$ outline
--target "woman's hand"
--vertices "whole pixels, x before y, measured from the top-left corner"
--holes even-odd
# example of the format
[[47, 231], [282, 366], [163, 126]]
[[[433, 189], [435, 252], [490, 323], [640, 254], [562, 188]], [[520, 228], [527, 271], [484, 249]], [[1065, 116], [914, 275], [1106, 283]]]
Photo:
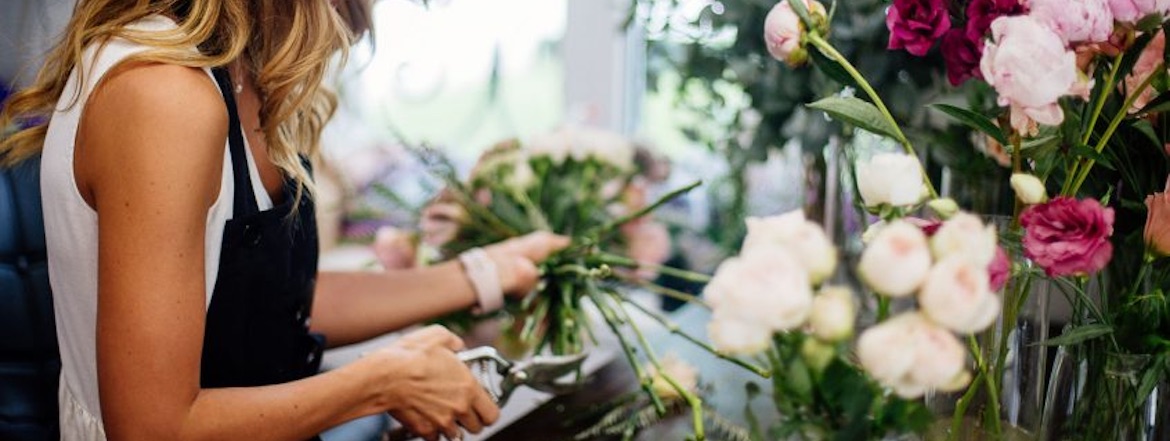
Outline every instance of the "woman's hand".
[[552, 254], [570, 245], [570, 239], [566, 237], [547, 232], [535, 232], [523, 236], [507, 240], [484, 248], [495, 264], [499, 275], [502, 289], [508, 295], [520, 297], [527, 295], [535, 286], [539, 278], [539, 274], [536, 265], [547, 258]]
[[499, 409], [476, 379], [472, 375], [468, 367], [457, 358], [455, 352], [464, 348], [461, 339], [443, 327], [435, 325], [408, 334], [387, 347], [365, 356], [362, 360], [381, 372], [385, 380], [377, 382], [382, 388], [387, 411], [395, 418], [415, 434], [429, 440], [436, 440], [441, 435], [449, 439], [461, 439], [461, 426], [472, 433], [478, 433], [486, 426], [495, 422], [499, 416]]

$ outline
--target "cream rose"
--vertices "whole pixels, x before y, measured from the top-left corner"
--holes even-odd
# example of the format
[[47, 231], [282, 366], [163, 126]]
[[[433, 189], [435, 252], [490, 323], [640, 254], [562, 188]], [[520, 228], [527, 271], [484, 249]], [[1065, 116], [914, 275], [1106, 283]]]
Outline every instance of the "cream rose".
[[761, 353], [770, 346], [772, 333], [768, 328], [757, 324], [741, 320], [737, 317], [726, 317], [716, 314], [708, 324], [707, 329], [709, 338], [714, 348], [721, 353], [731, 355], [751, 356]]
[[858, 268], [861, 277], [869, 287], [881, 294], [892, 297], [902, 297], [910, 295], [920, 286], [930, 270], [931, 262], [931, 255], [925, 234], [917, 227], [903, 220], [899, 220], [890, 223], [881, 229], [862, 253]]
[[825, 233], [822, 227], [806, 219], [802, 210], [796, 210], [785, 214], [764, 218], [750, 217], [746, 220], [748, 232], [742, 250], [746, 252], [762, 247], [779, 246], [788, 250], [795, 256], [799, 256], [799, 261], [808, 272], [811, 284], [818, 284], [833, 274], [837, 264], [837, 251]]
[[786, 251], [777, 247], [760, 247], [740, 256], [727, 259], [719, 268], [703, 293], [717, 316], [735, 318], [750, 326], [758, 326], [768, 331], [783, 331], [798, 328], [804, 324], [809, 314], [813, 298], [808, 276], [799, 262]]
[[892, 389], [899, 396], [909, 399], [917, 398], [932, 389], [952, 390], [965, 376], [965, 353], [962, 346], [953, 334], [935, 325], [918, 313], [905, 313], [867, 329], [860, 337], [858, 343], [858, 356], [862, 366], [876, 381]]
[[985, 225], [977, 216], [967, 213], [960, 213], [943, 223], [938, 230], [930, 239], [931, 250], [935, 258], [940, 260], [952, 256], [960, 256], [975, 264], [985, 266], [989, 265], [995, 256], [997, 244], [997, 237], [995, 225]]
[[921, 201], [925, 192], [923, 177], [918, 159], [910, 155], [895, 153], [878, 153], [867, 161], [859, 162], [856, 166], [856, 175], [857, 185], [866, 206], [873, 207], [882, 205], [903, 206], [913, 205]]
[[924, 314], [936, 323], [954, 331], [962, 333], [973, 333], [984, 329], [994, 322], [1000, 311], [1000, 299], [990, 290], [987, 264], [977, 264], [961, 256], [956, 255], [944, 259], [935, 265], [931, 271], [918, 296], [919, 306]]

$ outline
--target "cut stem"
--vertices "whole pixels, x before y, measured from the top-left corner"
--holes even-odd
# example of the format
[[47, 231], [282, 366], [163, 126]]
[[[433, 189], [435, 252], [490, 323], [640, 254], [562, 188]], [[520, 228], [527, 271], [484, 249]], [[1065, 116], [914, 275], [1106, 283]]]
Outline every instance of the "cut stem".
[[711, 354], [719, 358], [740, 366], [751, 371], [764, 378], [771, 378], [771, 371], [743, 360], [720, 353], [709, 344], [698, 339], [685, 332], [674, 322], [658, 314], [635, 302], [625, 301], [625, 303], [632, 306], [648, 317], [662, 325], [666, 330], [672, 334], [683, 338]]

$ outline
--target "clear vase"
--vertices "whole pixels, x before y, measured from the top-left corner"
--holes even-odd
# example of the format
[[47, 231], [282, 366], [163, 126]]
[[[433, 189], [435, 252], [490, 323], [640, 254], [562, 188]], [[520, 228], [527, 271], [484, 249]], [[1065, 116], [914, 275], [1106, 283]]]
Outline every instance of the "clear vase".
[[[1041, 425], [1052, 348], [1038, 344], [1050, 337], [1053, 282], [1027, 269], [1028, 262], [1022, 261], [1003, 289], [1004, 312], [993, 327], [973, 337], [974, 343], [968, 341], [970, 348], [979, 352], [973, 367], [974, 380], [966, 389], [952, 393], [932, 393], [927, 396], [927, 404], [938, 418], [926, 438], [932, 440], [1033, 440]], [[988, 217], [987, 222], [1004, 223], [1005, 219]]]
[[1151, 355], [1109, 352], [1090, 347], [1079, 346], [1073, 348], [1061, 347], [1057, 352], [1050, 383], [1040, 435], [1041, 440], [1144, 441], [1170, 440], [1170, 383]]

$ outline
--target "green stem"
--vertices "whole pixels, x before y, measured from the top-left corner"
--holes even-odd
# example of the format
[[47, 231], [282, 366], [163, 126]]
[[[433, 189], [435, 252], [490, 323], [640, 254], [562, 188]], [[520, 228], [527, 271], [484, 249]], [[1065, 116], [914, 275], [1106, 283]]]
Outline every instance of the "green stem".
[[879, 323], [886, 320], [889, 316], [890, 312], [891, 302], [889, 298], [879, 294], [878, 297], [878, 305], [877, 320]]
[[698, 297], [684, 292], [662, 286], [642, 280], [633, 280], [628, 277], [625, 281], [630, 282], [642, 288], [655, 292], [655, 293], [681, 301], [697, 305], [707, 310], [712, 310], [711, 306]]
[[602, 236], [627, 223], [644, 216], [652, 212], [661, 206], [687, 193], [701, 185], [703, 181], [696, 181], [688, 185], [670, 192], [652, 203], [632, 213], [609, 222], [600, 227], [591, 233], [597, 236]]
[[749, 370], [765, 379], [771, 377], [771, 371], [761, 367], [722, 353], [713, 348], [710, 344], [698, 339], [683, 331], [679, 325], [635, 302], [624, 302], [634, 307], [648, 317], [657, 322], [673, 335], [679, 336], [696, 345], [705, 351], [721, 359], [725, 360]]
[[664, 369], [651, 345], [641, 330], [634, 322], [622, 306], [625, 301], [616, 293], [610, 291], [610, 295], [616, 306], [610, 310], [616, 314], [620, 314], [630, 328], [634, 331], [637, 338], [644, 350], [647, 358], [656, 370], [658, 375], [666, 381], [688, 404], [692, 411], [692, 424], [697, 441], [705, 439], [705, 433], [702, 412], [702, 401], [696, 394], [681, 385]]
[[952, 419], [950, 432], [948, 434], [947, 441], [956, 441], [962, 429], [962, 424], [972, 400], [977, 392], [978, 386], [983, 378], [983, 373], [979, 372], [971, 383], [962, 397], [958, 401]]
[[999, 398], [999, 393], [996, 382], [991, 379], [988, 374], [988, 368], [978, 343], [974, 335], [968, 335], [968, 342], [969, 348], [975, 357], [979, 376], [983, 378], [983, 383], [988, 394], [988, 408], [984, 416], [986, 422], [990, 423], [990, 429], [996, 440], [1002, 438], [1002, 431], [1000, 423]]
[[608, 310], [599, 295], [596, 291], [590, 290], [588, 296], [601, 313], [606, 323], [619, 341], [628, 363], [630, 364], [641, 384], [642, 389], [648, 394], [657, 412], [661, 415], [665, 413], [666, 409], [661, 399], [653, 389], [653, 378], [646, 373], [638, 361], [633, 347], [619, 328], [619, 318], [613, 315], [612, 311]]
[[[1134, 90], [1130, 91], [1120, 110], [1111, 121], [1109, 125], [1099, 141], [1095, 149], [1097, 153], [1101, 153], [1121, 123], [1129, 114], [1129, 110], [1140, 96], [1150, 85], [1156, 75], [1148, 75]], [[1083, 168], [1079, 170], [1079, 173], [1069, 191], [1061, 194], [1067, 196], [1073, 196], [1077, 194], [1095, 163], [1095, 159], [1088, 159]], [[1164, 62], [1152, 71], [1157, 72], [1165, 69], [1165, 64]]]
[[[1086, 128], [1081, 140], [1081, 145], [1088, 145], [1104, 107], [1106, 101], [1109, 94], [1114, 88], [1116, 77], [1119, 72], [1124, 53], [1119, 53], [1113, 61], [1110, 72], [1106, 78], [1106, 85], [1100, 89], [1099, 96], [1088, 121]], [[1061, 190], [1062, 195], [1067, 194], [1071, 188], [1072, 183], [1080, 168], [1081, 161], [1079, 160], [1074, 163], [1064, 184]]]
[[[808, 32], [807, 37], [810, 42], [829, 58], [839, 64], [857, 83], [872, 101], [886, 120], [890, 123], [906, 153], [917, 158], [918, 156], [912, 145], [883, 101], [873, 88], [860, 72], [838, 51], [826, 40], [815, 32]], [[938, 198], [939, 194], [928, 177], [924, 166], [919, 163], [924, 183], [927, 187], [932, 199]]]
[[597, 256], [600, 262], [616, 266], [631, 268], [640, 268], [651, 269], [663, 274], [689, 282], [702, 283], [709, 283], [713, 277], [708, 275], [654, 263], [638, 261], [628, 257], [610, 253], [600, 252]]

